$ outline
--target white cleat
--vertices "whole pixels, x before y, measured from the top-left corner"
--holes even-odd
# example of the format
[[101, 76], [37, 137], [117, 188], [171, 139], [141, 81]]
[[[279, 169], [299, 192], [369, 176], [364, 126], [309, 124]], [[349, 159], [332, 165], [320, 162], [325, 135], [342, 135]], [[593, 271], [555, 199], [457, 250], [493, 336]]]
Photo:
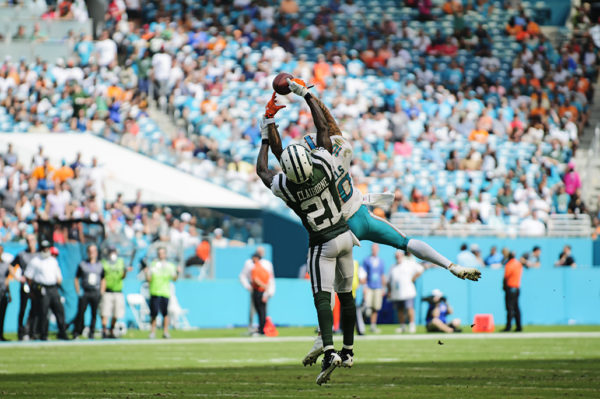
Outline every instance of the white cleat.
[[339, 355], [342, 360], [341, 367], [350, 368], [353, 366], [353, 358], [354, 354], [352, 350], [347, 350], [343, 349], [339, 352], [338, 353]]
[[323, 343], [322, 338], [319, 334], [315, 339], [313, 346], [309, 352], [304, 358], [302, 362], [303, 366], [307, 366], [307, 365], [311, 366], [316, 363], [319, 357], [323, 352]]
[[467, 279], [473, 281], [478, 281], [481, 276], [481, 271], [476, 268], [466, 267], [454, 264], [451, 264], [448, 269], [452, 274], [461, 279]]
[[322, 361], [322, 369], [317, 377], [316, 382], [319, 386], [320, 385], [329, 381], [331, 374], [335, 368], [341, 365], [342, 361], [340, 357], [336, 352], [332, 352], [327, 359], [326, 356]]

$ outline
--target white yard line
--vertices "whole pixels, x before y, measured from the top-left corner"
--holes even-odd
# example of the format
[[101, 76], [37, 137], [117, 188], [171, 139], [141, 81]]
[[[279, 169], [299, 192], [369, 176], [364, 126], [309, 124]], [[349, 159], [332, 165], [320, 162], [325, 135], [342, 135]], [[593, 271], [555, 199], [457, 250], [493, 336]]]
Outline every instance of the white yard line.
[[[58, 341], [46, 341], [6, 342], [0, 343], [0, 350], [4, 348], [26, 347], [84, 346], [91, 345], [154, 345], [187, 344], [220, 344], [243, 343], [270, 343], [293, 342], [310, 342], [314, 341], [314, 336], [294, 336], [292, 337], [244, 337], [210, 338], [153, 339], [93, 340]], [[509, 339], [543, 339], [566, 338], [600, 338], [600, 331], [598, 332], [558, 332], [502, 333], [456, 334], [426, 334], [404, 335], [399, 334], [393, 335], [375, 335], [357, 336], [356, 341], [421, 341], [442, 339], [447, 340]]]

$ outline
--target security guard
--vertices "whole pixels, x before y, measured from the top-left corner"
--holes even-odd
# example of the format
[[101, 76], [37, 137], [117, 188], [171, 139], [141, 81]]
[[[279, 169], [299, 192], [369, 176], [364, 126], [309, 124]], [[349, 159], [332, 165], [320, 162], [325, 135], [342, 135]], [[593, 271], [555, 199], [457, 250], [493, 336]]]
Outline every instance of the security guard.
[[[97, 310], [100, 302], [101, 296], [105, 289], [104, 269], [102, 265], [98, 260], [98, 249], [96, 245], [92, 244], [87, 249], [88, 259], [79, 264], [74, 282], [76, 292], [79, 297], [78, 309], [78, 313], [75, 319], [73, 337], [74, 339], [81, 335], [83, 331], [85, 311], [89, 305], [91, 309], [91, 317], [88, 338], [93, 340], [95, 330]], [[81, 295], [81, 289], [83, 289], [83, 294]]]
[[19, 279], [21, 283], [20, 292], [20, 297], [18, 319], [18, 340], [28, 339], [31, 332], [32, 325], [31, 327], [32, 314], [30, 309], [28, 320], [26, 325], [23, 324], [28, 303], [31, 298], [30, 295], [30, 288], [25, 277], [25, 273], [30, 262], [34, 258], [40, 254], [37, 251], [37, 240], [34, 234], [30, 234], [26, 236], [27, 245], [27, 249], [19, 253], [14, 259], [12, 263], [13, 267], [17, 266], [22, 270]]
[[4, 336], [4, 320], [6, 311], [8, 304], [11, 300], [9, 289], [9, 276], [14, 276], [14, 271], [12, 266], [8, 263], [1, 261], [1, 257], [4, 251], [3, 245], [0, 245], [0, 341], [8, 341]]
[[64, 310], [59, 293], [59, 287], [62, 283], [62, 274], [56, 258], [50, 255], [50, 244], [47, 240], [43, 240], [40, 244], [41, 255], [32, 259], [27, 267], [25, 274], [28, 283], [31, 288], [32, 300], [32, 313], [34, 317], [32, 324], [32, 329], [33, 337], [43, 340], [48, 340], [48, 310], [51, 309], [55, 316], [59, 330], [58, 337], [60, 339], [69, 340], [65, 328], [65, 323]]
[[[101, 261], [103, 267], [106, 285], [105, 293], [103, 294], [101, 304], [102, 334], [103, 338], [115, 338], [114, 330], [117, 319], [125, 317], [125, 303], [122, 291], [123, 287], [123, 281], [127, 272], [123, 259], [118, 257], [116, 248], [110, 247], [109, 249], [108, 258]], [[108, 321], [112, 316], [110, 331], [107, 329]]]

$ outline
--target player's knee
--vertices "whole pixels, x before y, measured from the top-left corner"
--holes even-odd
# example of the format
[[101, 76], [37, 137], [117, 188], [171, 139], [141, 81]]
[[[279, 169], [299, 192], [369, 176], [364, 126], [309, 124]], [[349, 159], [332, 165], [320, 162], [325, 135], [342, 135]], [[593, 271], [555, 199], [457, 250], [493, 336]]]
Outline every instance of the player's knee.
[[318, 308], [321, 306], [325, 306], [330, 307], [331, 298], [331, 294], [330, 292], [322, 291], [318, 291], [318, 292], [314, 294], [314, 302], [316, 307]]

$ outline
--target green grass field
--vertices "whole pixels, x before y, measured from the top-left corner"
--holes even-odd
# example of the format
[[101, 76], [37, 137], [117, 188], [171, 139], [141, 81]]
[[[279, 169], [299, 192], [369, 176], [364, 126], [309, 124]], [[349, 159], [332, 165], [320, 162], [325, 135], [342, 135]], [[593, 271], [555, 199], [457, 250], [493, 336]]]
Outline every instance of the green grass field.
[[[29, 344], [17, 346], [0, 345], [0, 398], [127, 398], [152, 397], [313, 398], [320, 397], [349, 398], [597, 398], [600, 391], [600, 337], [554, 338], [536, 338], [516, 337], [476, 339], [463, 335], [462, 339], [443, 338], [440, 346], [438, 336], [423, 335], [411, 339], [383, 338], [379, 340], [357, 340], [355, 366], [351, 369], [335, 370], [329, 384], [319, 387], [314, 382], [319, 369], [315, 366], [303, 368], [300, 360], [313, 343], [305, 338], [284, 342], [247, 339], [242, 342], [198, 341], [156, 340], [148, 343], [137, 341], [88, 345], [84, 342], [57, 346], [38, 346]], [[174, 336], [184, 338], [220, 336], [241, 337], [242, 329], [175, 332]], [[530, 327], [526, 331], [599, 331], [599, 327]], [[281, 336], [310, 336], [312, 332], [309, 328], [280, 329]], [[131, 338], [145, 337], [147, 333], [131, 332]], [[390, 326], [383, 333], [391, 333]]]

